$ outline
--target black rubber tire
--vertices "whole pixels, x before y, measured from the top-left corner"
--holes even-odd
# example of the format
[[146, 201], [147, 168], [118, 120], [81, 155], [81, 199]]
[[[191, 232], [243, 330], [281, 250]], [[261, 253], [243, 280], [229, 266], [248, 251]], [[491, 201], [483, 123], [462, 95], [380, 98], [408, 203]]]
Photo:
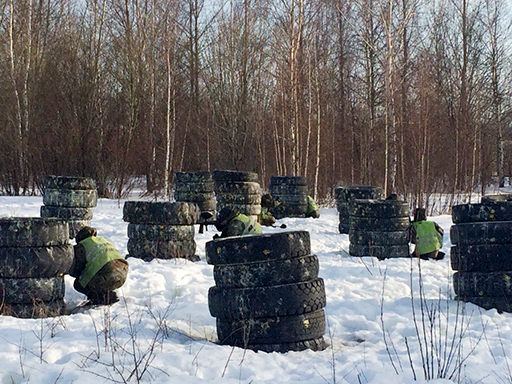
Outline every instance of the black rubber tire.
[[223, 208], [227, 207], [246, 215], [251, 216], [258, 216], [261, 212], [261, 205], [231, 204], [221, 204], [219, 201], [217, 204], [217, 211], [220, 212]]
[[261, 194], [261, 188], [259, 183], [255, 182], [216, 182], [215, 191], [216, 195], [223, 194], [236, 195], [257, 194]]
[[354, 244], [365, 245], [407, 245], [409, 242], [409, 231], [389, 231], [383, 232], [361, 231], [355, 231], [351, 230], [349, 234], [349, 239], [350, 243]]
[[199, 207], [196, 204], [184, 202], [156, 202], [134, 201], [128, 201], [124, 203], [123, 212], [123, 220], [130, 223], [141, 224], [156, 224], [179, 225], [190, 225], [194, 224], [198, 221], [200, 213]]
[[189, 192], [175, 191], [173, 197], [174, 195], [174, 199], [178, 202], [190, 202], [195, 203], [205, 201], [214, 200], [216, 195], [212, 192]]
[[305, 204], [306, 208], [308, 203], [307, 196], [307, 195], [272, 195], [275, 198], [279, 197], [279, 199], [284, 206], [298, 206], [296, 205], [304, 206]]
[[193, 225], [175, 225], [153, 224], [129, 224], [127, 230], [128, 237], [131, 239], [138, 240], [138, 239], [154, 241], [154, 240], [163, 241], [190, 240], [194, 240], [195, 229]]
[[450, 256], [451, 266], [453, 270], [457, 270], [465, 272], [480, 272], [507, 271], [512, 270], [512, 244], [487, 244], [483, 245], [466, 245], [452, 246]]
[[215, 212], [217, 207], [217, 203], [216, 200], [205, 200], [207, 201], [198, 202], [194, 203], [199, 206], [200, 212], [210, 212], [214, 213]]
[[45, 188], [56, 189], [60, 189], [87, 190], [94, 190], [97, 188], [95, 179], [84, 177], [60, 176], [51, 175], [46, 178], [44, 184]]
[[59, 277], [43, 278], [0, 278], [0, 303], [19, 304], [29, 304], [40, 301], [47, 302], [59, 300], [64, 298], [65, 290], [64, 276], [57, 276]]
[[349, 234], [349, 229], [350, 229], [349, 225], [344, 223], [340, 222], [338, 226], [338, 229], [341, 234]]
[[339, 187], [335, 187], [334, 192], [335, 199], [339, 202], [347, 203], [353, 200], [358, 199], [381, 199], [385, 196], [382, 188], [374, 186], [361, 185], [359, 186]]
[[312, 281], [273, 286], [246, 288], [228, 288], [210, 287], [208, 294], [208, 299], [210, 314], [214, 317], [226, 319], [243, 319], [263, 317], [298, 315], [315, 311], [325, 307], [326, 303], [325, 291], [323, 279], [319, 278]]
[[481, 203], [485, 204], [486, 203], [506, 202], [512, 202], [512, 194], [499, 194], [495, 195], [491, 195], [483, 196], [481, 199]]
[[455, 300], [471, 303], [483, 308], [486, 310], [495, 309], [500, 313], [505, 312], [512, 313], [512, 297], [464, 297], [456, 296]]
[[284, 353], [292, 351], [303, 351], [309, 349], [315, 351], [321, 351], [327, 348], [327, 344], [322, 336], [317, 339], [298, 342], [277, 344], [267, 344], [247, 345], [245, 348], [250, 350], [270, 353], [273, 352]]
[[173, 183], [196, 183], [198, 184], [211, 182], [213, 181], [211, 172], [176, 172], [173, 179]]
[[53, 246], [67, 244], [69, 239], [69, 230], [67, 222], [60, 219], [48, 218], [36, 218], [22, 217], [20, 218], [11, 217], [7, 218], [0, 218], [0, 247], [40, 247]]
[[349, 244], [349, 254], [353, 256], [371, 256], [376, 257], [381, 260], [388, 258], [405, 258], [410, 257], [408, 245], [380, 246], [368, 246], [353, 244]]
[[212, 173], [212, 177], [217, 184], [218, 181], [237, 182], [259, 182], [258, 174], [254, 172], [246, 171], [222, 170], [214, 170]]
[[290, 259], [291, 258], [310, 255], [311, 251], [310, 238], [308, 231], [292, 231], [257, 235], [222, 238], [213, 240], [206, 243], [206, 259], [208, 264], [218, 265], [219, 264], [242, 264], [261, 261]]
[[54, 277], [61, 274], [67, 274], [72, 264], [74, 256], [72, 244], [70, 244], [47, 247], [0, 247], [0, 278], [45, 278]]
[[302, 176], [273, 176], [270, 178], [270, 182], [269, 184], [274, 186], [277, 185], [284, 185], [303, 186], [307, 186], [308, 184], [307, 178]]
[[48, 218], [59, 218], [65, 220], [91, 220], [93, 217], [94, 208], [75, 208], [61, 207], [42, 205], [40, 209], [40, 213], [41, 217]]
[[501, 221], [512, 221], [512, 203], [494, 202], [493, 203], [479, 204], [472, 204], [454, 205], [452, 208], [452, 221], [456, 224], [474, 222]]
[[498, 272], [455, 272], [453, 276], [453, 285], [456, 295], [463, 297], [495, 297], [512, 296], [512, 271], [500, 271]]
[[407, 202], [392, 200], [366, 200], [356, 199], [351, 201], [350, 207], [349, 209], [352, 216], [381, 218], [409, 217], [409, 206]]
[[342, 215], [348, 219], [349, 215], [349, 203], [343, 203], [337, 202], [336, 205], [337, 210], [340, 215]]
[[299, 217], [297, 218], [305, 217], [307, 210], [307, 205], [288, 205], [282, 204], [275, 208], [271, 210], [271, 212], [277, 220], [285, 217]]
[[185, 193], [189, 192], [204, 193], [213, 193], [215, 189], [215, 185], [213, 181], [202, 183], [174, 183], [173, 188], [175, 192], [180, 192]]
[[452, 244], [457, 245], [490, 244], [508, 244], [512, 243], [512, 221], [503, 221], [499, 222], [464, 223], [451, 226], [450, 239]]
[[240, 205], [260, 205], [261, 201], [261, 194], [238, 194], [220, 193], [216, 195], [216, 199], [219, 205], [227, 205], [231, 204]]
[[45, 188], [43, 192], [43, 205], [77, 208], [91, 208], [97, 206], [97, 190], [85, 190], [63, 189], [57, 189]]
[[55, 317], [63, 315], [66, 313], [66, 306], [63, 299], [48, 302], [36, 301], [35, 303], [27, 304], [16, 304], [0, 303], [0, 315], [17, 317], [18, 318], [40, 318]]
[[381, 232], [387, 232], [408, 231], [410, 227], [410, 221], [409, 217], [399, 218], [401, 217], [383, 218], [366, 217], [350, 216], [350, 231], [358, 231]]
[[315, 339], [322, 337], [325, 332], [325, 315], [323, 309], [304, 314], [298, 315], [275, 317], [255, 318], [240, 320], [227, 320], [219, 318], [216, 321], [217, 334], [220, 344], [243, 347], [247, 345], [262, 344], [278, 344], [296, 342]]
[[308, 281], [318, 278], [319, 265], [317, 255], [312, 255], [288, 259], [282, 259], [240, 264], [214, 265], [214, 279], [217, 287], [226, 288], [247, 288], [285, 284]]
[[272, 184], [268, 186], [269, 192], [272, 196], [277, 195], [275, 196], [288, 195], [303, 195], [308, 196], [308, 189], [307, 185], [292, 185], [282, 184], [272, 185]]
[[129, 239], [127, 245], [127, 249], [130, 257], [140, 258], [146, 261], [150, 261], [154, 259], [169, 259], [182, 258], [189, 259], [195, 257], [196, 248], [196, 244], [194, 240], [168, 241], [154, 241], [139, 239], [135, 240], [133, 239]]

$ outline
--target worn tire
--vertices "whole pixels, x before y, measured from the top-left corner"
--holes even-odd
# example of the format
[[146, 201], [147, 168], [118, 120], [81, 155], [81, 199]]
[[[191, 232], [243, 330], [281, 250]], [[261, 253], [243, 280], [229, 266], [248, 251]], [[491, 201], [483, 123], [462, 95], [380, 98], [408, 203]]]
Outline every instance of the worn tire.
[[68, 244], [48, 247], [0, 247], [0, 278], [48, 278], [68, 273], [73, 261], [74, 255], [72, 245]]
[[305, 217], [307, 210], [307, 205], [304, 204], [300, 205], [286, 205], [282, 204], [271, 210], [271, 212], [277, 220], [285, 217]]
[[386, 232], [408, 231], [410, 226], [410, 221], [409, 217], [401, 218], [402, 217], [385, 218], [363, 217], [354, 216], [350, 216], [350, 231]]
[[366, 200], [356, 199], [351, 202], [349, 210], [351, 216], [367, 217], [382, 218], [409, 217], [409, 207], [408, 203], [402, 201], [388, 200]]
[[43, 205], [77, 208], [91, 208], [96, 206], [98, 197], [97, 190], [85, 190], [63, 189], [59, 189], [45, 188], [43, 192]]
[[273, 286], [246, 288], [228, 288], [210, 287], [208, 295], [208, 300], [210, 313], [213, 317], [227, 319], [243, 319], [263, 317], [298, 315], [315, 311], [325, 307], [326, 301], [324, 284], [323, 279], [319, 278], [312, 281]]
[[180, 192], [185, 193], [189, 192], [204, 193], [210, 193], [214, 192], [215, 188], [215, 184], [214, 184], [213, 180], [208, 182], [202, 183], [174, 183], [174, 188], [173, 188], [175, 192]]
[[237, 182], [257, 182], [259, 181], [257, 173], [248, 171], [219, 170], [214, 170], [212, 173], [212, 177], [217, 184], [218, 181]]
[[475, 222], [500, 221], [512, 221], [512, 204], [505, 202], [491, 202], [484, 204], [470, 204], [456, 205], [452, 207], [452, 219], [455, 224]]
[[196, 191], [191, 192], [175, 191], [174, 194], [174, 199], [178, 202], [187, 202], [196, 203], [206, 201], [214, 200], [216, 195], [212, 192], [194, 192]]
[[270, 179], [270, 185], [276, 186], [277, 185], [284, 185], [303, 186], [307, 186], [308, 184], [307, 178], [302, 176], [272, 176]]
[[298, 185], [278, 184], [276, 185], [270, 184], [268, 188], [269, 192], [272, 196], [291, 195], [308, 195], [308, 189], [307, 185]]
[[349, 203], [347, 203], [337, 202], [336, 205], [337, 210], [340, 215], [342, 215], [348, 219], [349, 215]]
[[127, 244], [128, 256], [142, 259], [148, 261], [155, 259], [170, 259], [181, 258], [190, 259], [195, 256], [196, 248], [196, 244], [194, 240], [166, 241], [155, 241], [140, 239], [129, 239]]
[[259, 183], [255, 182], [216, 182], [215, 188], [215, 192], [217, 195], [222, 194], [238, 195], [255, 194], [261, 194], [261, 188]]
[[273, 260], [240, 264], [214, 265], [214, 279], [217, 287], [226, 288], [247, 288], [285, 284], [308, 281], [318, 278], [319, 265], [317, 255], [303, 256], [294, 258]]
[[0, 247], [40, 247], [53, 246], [67, 244], [69, 239], [69, 230], [67, 222], [60, 219], [48, 218], [14, 218], [0, 218]]
[[338, 229], [341, 234], [349, 234], [350, 225], [340, 222], [338, 225]]
[[315, 339], [322, 337], [325, 332], [325, 315], [323, 309], [299, 315], [275, 317], [254, 318], [239, 320], [226, 320], [219, 317], [216, 321], [217, 334], [220, 344], [243, 347], [247, 345], [262, 344], [278, 344], [296, 342]]
[[191, 183], [195, 183], [199, 184], [211, 182], [213, 181], [211, 172], [176, 172], [173, 179], [173, 183], [180, 183], [184, 184]]
[[459, 245], [490, 244], [508, 244], [512, 243], [512, 221], [503, 221], [499, 222], [464, 223], [451, 226], [450, 239], [452, 244]]
[[409, 249], [409, 245], [400, 245], [386, 246], [382, 245], [378, 246], [369, 246], [353, 244], [349, 244], [349, 254], [353, 256], [371, 256], [376, 257], [381, 260], [388, 258], [405, 258], [410, 257]]
[[136, 240], [140, 239], [154, 241], [154, 240], [163, 241], [190, 240], [194, 240], [195, 229], [193, 225], [176, 225], [154, 224], [129, 224], [127, 230], [128, 238]]
[[17, 317], [18, 318], [36, 318], [57, 317], [65, 314], [66, 310], [66, 306], [63, 299], [47, 302], [38, 301], [28, 304], [16, 304], [0, 303], [0, 315]]
[[238, 194], [220, 193], [216, 195], [216, 199], [219, 205], [227, 205], [231, 204], [238, 205], [261, 205], [261, 194]]
[[323, 337], [316, 339], [297, 342], [276, 344], [264, 344], [248, 345], [244, 347], [257, 352], [258, 351], [270, 353], [273, 352], [284, 353], [292, 351], [303, 351], [309, 349], [315, 351], [321, 351], [327, 348], [327, 344]]
[[56, 189], [62, 189], [85, 190], [95, 190], [97, 187], [96, 182], [94, 179], [86, 177], [57, 176], [52, 175], [45, 178], [45, 188]]
[[505, 312], [512, 313], [512, 296], [506, 297], [466, 297], [456, 296], [455, 300], [472, 303], [487, 310], [495, 309], [499, 312]]
[[0, 278], [0, 303], [21, 304], [31, 304], [40, 301], [47, 302], [59, 300], [64, 298], [65, 290], [64, 276], [57, 276], [59, 277], [41, 278]]
[[491, 195], [483, 196], [481, 199], [481, 203], [485, 204], [486, 203], [506, 202], [512, 202], [512, 194], [500, 194], [496, 195]]
[[193, 225], [198, 221], [200, 213], [199, 207], [196, 204], [184, 202], [155, 202], [133, 201], [128, 201], [124, 203], [123, 212], [123, 220], [130, 223], [139, 224], [156, 224], [179, 225]]
[[281, 202], [284, 206], [304, 206], [305, 204], [306, 208], [308, 203], [307, 196], [308, 195], [282, 195], [278, 196]]
[[362, 231], [357, 231], [351, 230], [349, 233], [349, 239], [350, 243], [354, 244], [370, 246], [371, 245], [407, 245], [409, 242], [409, 231], [388, 231], [384, 232]]
[[52, 206], [42, 205], [40, 209], [40, 216], [44, 218], [59, 218], [65, 220], [91, 220], [93, 217], [93, 208], [73, 208]]
[[310, 237], [308, 231], [294, 231], [292, 232], [283, 232], [267, 234], [221, 238], [210, 241], [206, 243], [206, 259], [208, 264], [240, 264], [271, 260], [280, 260], [309, 255], [311, 254]]
[[369, 199], [383, 199], [384, 195], [382, 188], [374, 186], [361, 185], [359, 186], [339, 187], [335, 187], [334, 192], [335, 199], [339, 202], [347, 203], [353, 200], [358, 199], [368, 200]]
[[261, 212], [261, 205], [239, 204], [222, 204], [218, 202], [217, 205], [217, 211], [220, 212], [223, 208], [227, 207], [246, 215], [251, 216], [258, 216]]
[[512, 244], [484, 244], [480, 245], [466, 245], [452, 246], [450, 258], [452, 269], [467, 272], [480, 272], [507, 271], [512, 270]]
[[501, 271], [497, 272], [455, 272], [453, 276], [453, 285], [455, 293], [459, 296], [464, 297], [495, 297], [512, 296], [512, 271]]

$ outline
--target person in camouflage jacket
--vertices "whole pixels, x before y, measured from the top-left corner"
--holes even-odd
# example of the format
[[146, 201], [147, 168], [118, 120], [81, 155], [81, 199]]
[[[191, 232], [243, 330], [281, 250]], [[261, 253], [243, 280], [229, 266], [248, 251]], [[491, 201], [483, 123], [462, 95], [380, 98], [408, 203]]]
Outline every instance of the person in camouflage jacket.
[[86, 295], [91, 304], [109, 305], [119, 300], [114, 290], [122, 286], [126, 281], [128, 270], [128, 264], [113, 244], [105, 238], [97, 236], [97, 229], [90, 227], [84, 227], [77, 234], [75, 238], [77, 243], [74, 247], [74, 260], [69, 274], [76, 278], [74, 284], [74, 289]]
[[240, 213], [239, 211], [226, 207], [219, 212], [215, 225], [218, 231], [221, 231], [221, 235], [214, 235], [214, 238], [222, 238], [236, 236], [260, 234], [262, 233], [261, 225], [253, 218]]

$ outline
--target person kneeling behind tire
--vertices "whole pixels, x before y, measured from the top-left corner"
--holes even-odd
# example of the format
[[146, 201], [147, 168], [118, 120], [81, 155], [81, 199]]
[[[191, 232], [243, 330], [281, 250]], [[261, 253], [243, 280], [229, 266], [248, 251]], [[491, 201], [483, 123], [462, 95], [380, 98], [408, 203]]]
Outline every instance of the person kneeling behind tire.
[[257, 234], [261, 234], [262, 230], [261, 226], [256, 220], [228, 207], [225, 207], [220, 211], [215, 224], [218, 231], [221, 231], [221, 235], [214, 235], [214, 239], [217, 238]]
[[97, 229], [90, 227], [84, 227], [77, 234], [75, 238], [77, 243], [74, 247], [74, 260], [70, 271], [70, 275], [76, 278], [74, 284], [74, 289], [86, 295], [92, 304], [108, 305], [114, 303], [119, 300], [114, 290], [120, 287], [125, 283], [128, 271], [128, 264], [116, 248], [113, 243], [102, 237], [97, 237]]

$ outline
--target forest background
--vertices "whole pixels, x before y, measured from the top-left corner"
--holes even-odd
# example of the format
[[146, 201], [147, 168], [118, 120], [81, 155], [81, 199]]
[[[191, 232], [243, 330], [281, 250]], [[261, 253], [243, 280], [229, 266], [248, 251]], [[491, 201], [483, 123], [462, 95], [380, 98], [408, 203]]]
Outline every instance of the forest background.
[[134, 179], [145, 176], [148, 194], [170, 194], [173, 172], [224, 169], [258, 171], [263, 188], [272, 175], [300, 175], [308, 177], [311, 194], [318, 199], [329, 198], [335, 185], [373, 184], [408, 197], [417, 204], [423, 204], [434, 194], [457, 195], [477, 191], [484, 192], [487, 185], [501, 183], [512, 174], [512, 88], [510, 12], [505, 0], [79, 0], [0, 0], [0, 194], [19, 195], [34, 193], [49, 174], [90, 176], [97, 180], [101, 197], [125, 197]]

